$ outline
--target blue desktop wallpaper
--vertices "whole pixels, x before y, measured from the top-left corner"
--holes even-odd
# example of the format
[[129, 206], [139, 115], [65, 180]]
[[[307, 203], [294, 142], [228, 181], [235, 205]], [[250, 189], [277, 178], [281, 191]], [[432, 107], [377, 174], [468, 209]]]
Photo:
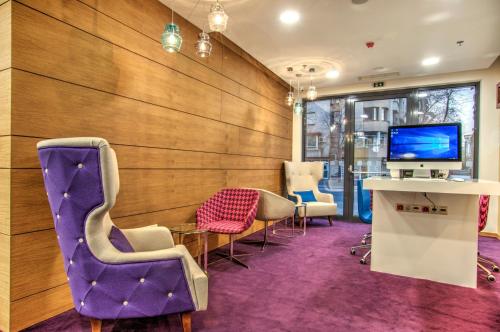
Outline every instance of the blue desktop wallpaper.
[[459, 143], [458, 130], [456, 126], [431, 126], [427, 127], [406, 128], [402, 127], [390, 129], [389, 138], [391, 140], [389, 154], [390, 152], [389, 160], [419, 160], [432, 159], [455, 160], [459, 158]]

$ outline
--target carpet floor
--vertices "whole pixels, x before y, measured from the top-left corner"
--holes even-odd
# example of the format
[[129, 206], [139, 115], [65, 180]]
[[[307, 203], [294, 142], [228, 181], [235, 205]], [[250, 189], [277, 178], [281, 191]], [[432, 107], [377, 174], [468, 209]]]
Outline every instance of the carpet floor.
[[[500, 273], [495, 284], [486, 281], [483, 274], [479, 272], [477, 290], [428, 281], [371, 272], [368, 265], [360, 265], [358, 257], [350, 256], [348, 247], [360, 242], [361, 235], [369, 230], [369, 225], [337, 221], [331, 228], [325, 220], [314, 220], [306, 235], [290, 239], [270, 239], [286, 244], [282, 246], [270, 246], [262, 253], [243, 258], [252, 268], [248, 270], [228, 262], [220, 262], [209, 266], [209, 306], [207, 311], [193, 313], [193, 331], [234, 331], [238, 332], [289, 331], [446, 331], [500, 331]], [[103, 322], [103, 331], [181, 331], [179, 316], [174, 316], [143, 319], [108, 321]], [[27, 331], [89, 331], [89, 320], [79, 316], [73, 309], [32, 327]], [[500, 241], [490, 238], [481, 238], [479, 246], [482, 254], [500, 261]], [[258, 250], [254, 246], [237, 244], [236, 248], [249, 252]], [[263, 234], [253, 234], [251, 238], [259, 238]]]

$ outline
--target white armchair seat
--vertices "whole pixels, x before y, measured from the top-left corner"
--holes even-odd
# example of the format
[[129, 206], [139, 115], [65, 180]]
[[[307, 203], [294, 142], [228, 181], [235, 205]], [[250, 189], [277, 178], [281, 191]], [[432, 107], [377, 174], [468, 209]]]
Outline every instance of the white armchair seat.
[[[307, 217], [313, 217], [332, 216], [336, 215], [337, 211], [337, 206], [335, 203], [315, 202], [308, 202], [307, 205], [306, 214], [307, 212]], [[300, 217], [304, 217], [304, 209], [300, 208], [301, 209], [298, 209]]]
[[[337, 214], [337, 206], [334, 201], [333, 195], [320, 192], [318, 188], [319, 182], [323, 176], [323, 162], [291, 162], [285, 161], [285, 170], [287, 190], [288, 196], [298, 204], [302, 204], [302, 197], [295, 192], [312, 191], [317, 202], [307, 202], [306, 217], [328, 217], [331, 225], [332, 217]], [[298, 209], [300, 217], [304, 217], [304, 209]]]

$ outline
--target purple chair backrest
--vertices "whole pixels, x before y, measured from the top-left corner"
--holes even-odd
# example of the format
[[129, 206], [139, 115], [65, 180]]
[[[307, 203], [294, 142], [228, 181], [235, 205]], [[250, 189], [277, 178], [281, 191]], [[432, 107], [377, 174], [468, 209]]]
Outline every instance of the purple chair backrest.
[[[101, 139], [95, 146], [56, 146], [40, 147], [38, 151], [42, 172], [59, 244], [64, 261], [64, 265], [76, 310], [86, 316], [99, 319], [127, 318], [163, 315], [173, 313], [193, 311], [194, 306], [180, 259], [176, 259], [148, 262], [112, 264], [100, 261], [91, 250], [86, 232], [86, 223], [90, 214], [102, 207], [113, 206], [105, 198], [107, 190], [104, 186], [102, 169], [107, 167], [100, 162], [102, 148], [110, 149], [106, 141]], [[109, 230], [110, 225], [104, 225], [106, 217], [97, 220], [101, 224], [103, 232]], [[173, 297], [166, 294], [176, 294]]]

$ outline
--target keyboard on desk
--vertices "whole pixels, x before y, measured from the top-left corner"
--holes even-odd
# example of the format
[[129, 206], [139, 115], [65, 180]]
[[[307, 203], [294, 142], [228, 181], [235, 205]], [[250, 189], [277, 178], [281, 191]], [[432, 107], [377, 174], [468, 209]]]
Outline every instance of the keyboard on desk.
[[436, 178], [403, 178], [403, 181], [408, 181], [425, 182], [444, 182], [448, 181], [446, 179]]

